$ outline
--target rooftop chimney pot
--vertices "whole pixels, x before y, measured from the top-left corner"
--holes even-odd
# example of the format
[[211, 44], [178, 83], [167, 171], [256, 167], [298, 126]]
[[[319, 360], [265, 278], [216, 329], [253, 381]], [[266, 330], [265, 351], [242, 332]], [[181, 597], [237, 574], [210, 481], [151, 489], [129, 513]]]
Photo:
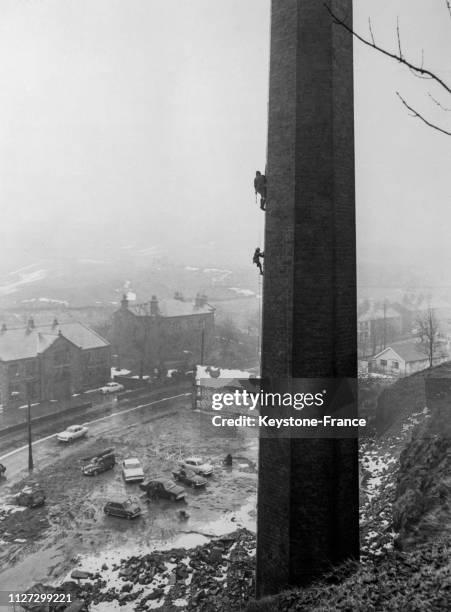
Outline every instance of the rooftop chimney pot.
[[152, 295], [152, 298], [150, 302], [150, 312], [151, 316], [155, 316], [159, 314], [159, 309], [158, 300], [156, 295]]

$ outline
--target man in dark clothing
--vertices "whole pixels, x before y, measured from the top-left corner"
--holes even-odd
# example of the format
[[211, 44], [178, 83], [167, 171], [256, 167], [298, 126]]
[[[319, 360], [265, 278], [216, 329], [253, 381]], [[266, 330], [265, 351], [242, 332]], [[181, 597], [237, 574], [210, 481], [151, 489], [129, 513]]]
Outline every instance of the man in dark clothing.
[[227, 454], [223, 462], [225, 466], [229, 467], [233, 465], [233, 459], [231, 454]]
[[263, 270], [262, 265], [260, 259], [264, 258], [264, 254], [260, 249], [258, 246], [255, 250], [252, 261], [259, 268], [261, 276], [262, 274], [263, 276]]
[[260, 209], [265, 210], [266, 201], [267, 193], [267, 185], [266, 176], [262, 175], [260, 171], [256, 171], [256, 175], [254, 180], [254, 184], [255, 194], [260, 194]]

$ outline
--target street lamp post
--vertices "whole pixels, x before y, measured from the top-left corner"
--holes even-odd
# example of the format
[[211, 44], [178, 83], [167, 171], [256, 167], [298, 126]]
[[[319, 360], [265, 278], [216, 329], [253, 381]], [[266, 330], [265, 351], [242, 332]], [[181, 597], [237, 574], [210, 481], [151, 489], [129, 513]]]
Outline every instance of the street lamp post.
[[31, 421], [31, 404], [29, 394], [28, 396], [27, 409], [28, 431], [28, 469], [30, 472], [33, 471], [34, 466], [33, 462], [32, 449], [32, 444]]

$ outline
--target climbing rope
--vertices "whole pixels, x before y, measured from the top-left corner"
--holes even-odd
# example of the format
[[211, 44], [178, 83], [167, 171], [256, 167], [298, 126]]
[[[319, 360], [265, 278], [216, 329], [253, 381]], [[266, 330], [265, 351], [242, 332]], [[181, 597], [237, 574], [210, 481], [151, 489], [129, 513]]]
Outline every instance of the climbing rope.
[[[261, 376], [261, 351], [262, 311], [263, 289], [263, 284], [262, 282], [263, 276], [259, 274], [258, 277], [258, 315], [257, 328], [258, 332], [257, 343], [257, 359], [258, 363], [259, 373]], [[258, 212], [261, 218], [261, 220], [258, 225], [259, 229], [258, 238], [258, 245], [264, 253], [265, 248], [264, 241], [264, 228], [266, 213], [262, 214], [260, 210]], [[257, 201], [257, 195], [256, 198]]]

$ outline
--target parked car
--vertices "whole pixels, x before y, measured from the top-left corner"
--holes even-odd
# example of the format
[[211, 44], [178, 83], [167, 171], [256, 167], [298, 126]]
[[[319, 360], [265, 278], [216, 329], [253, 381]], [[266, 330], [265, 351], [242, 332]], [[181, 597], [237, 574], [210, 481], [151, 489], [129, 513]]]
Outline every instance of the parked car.
[[145, 491], [149, 497], [167, 498], [173, 501], [181, 501], [185, 499], [186, 494], [184, 489], [176, 484], [172, 481], [163, 477], [153, 479], [147, 482], [139, 485], [141, 490]]
[[116, 393], [124, 390], [125, 388], [124, 386], [116, 382], [108, 382], [106, 385], [100, 388], [100, 393], [105, 394]]
[[37, 485], [26, 485], [20, 492], [15, 495], [15, 501], [17, 505], [31, 508], [35, 508], [44, 505], [46, 497], [42, 488]]
[[64, 431], [57, 434], [57, 440], [67, 443], [86, 436], [88, 432], [88, 428], [83, 425], [71, 425]]
[[204, 478], [199, 475], [197, 475], [194, 471], [182, 468], [180, 468], [176, 471], [173, 471], [173, 476], [176, 481], [187, 485], [194, 488], [201, 488], [206, 486], [207, 482]]
[[105, 504], [104, 509], [104, 513], [108, 515], [113, 516], [121, 517], [129, 519], [136, 518], [141, 515], [142, 510], [138, 503], [135, 499], [128, 498], [126, 499], [109, 501]]
[[210, 464], [202, 462], [204, 461], [199, 457], [189, 457], [179, 462], [180, 467], [184, 469], [189, 469], [193, 471], [197, 474], [204, 476], [211, 476], [213, 473], [213, 466]]
[[83, 474], [89, 476], [96, 475], [103, 472], [107, 471], [113, 468], [116, 462], [114, 451], [114, 449], [110, 448], [92, 457], [87, 458], [83, 461], [87, 462], [82, 466], [81, 470]]
[[142, 466], [140, 462], [137, 458], [128, 458], [123, 460], [122, 465], [122, 473], [123, 477], [126, 482], [142, 482], [144, 479], [144, 474]]

